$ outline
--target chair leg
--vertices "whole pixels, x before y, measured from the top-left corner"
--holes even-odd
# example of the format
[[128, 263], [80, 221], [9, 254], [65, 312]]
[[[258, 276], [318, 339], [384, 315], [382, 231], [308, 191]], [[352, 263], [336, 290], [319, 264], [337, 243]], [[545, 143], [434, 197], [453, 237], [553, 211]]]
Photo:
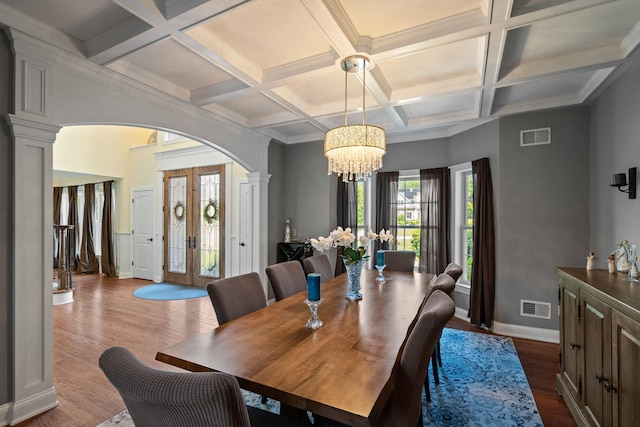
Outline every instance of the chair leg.
[[263, 395], [261, 398], [261, 402], [262, 404], [266, 404], [267, 402], [267, 397]]
[[433, 375], [434, 377], [434, 383], [439, 386], [438, 364], [437, 361], [437, 357], [435, 349], [431, 357]]
[[442, 365], [441, 350], [439, 338], [436, 344], [436, 346], [437, 358], [439, 366], [442, 367]]
[[424, 388], [427, 402], [431, 402], [430, 392], [429, 381], [428, 370], [425, 377], [424, 386]]
[[416, 427], [424, 427], [424, 421], [422, 406], [421, 404], [420, 409], [420, 415], [416, 425]]

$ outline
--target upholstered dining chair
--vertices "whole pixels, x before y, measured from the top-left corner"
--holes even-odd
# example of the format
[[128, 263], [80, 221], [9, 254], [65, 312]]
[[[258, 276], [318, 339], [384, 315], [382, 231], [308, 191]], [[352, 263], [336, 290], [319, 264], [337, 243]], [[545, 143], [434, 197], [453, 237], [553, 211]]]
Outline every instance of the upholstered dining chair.
[[463, 270], [461, 266], [453, 262], [450, 262], [446, 267], [444, 271], [444, 273], [446, 273], [450, 275], [454, 280], [454, 282], [457, 282], [463, 272]]
[[275, 300], [279, 301], [293, 294], [306, 290], [307, 286], [305, 273], [300, 262], [295, 260], [285, 262], [276, 264], [269, 266], [265, 270], [271, 284], [274, 294]]
[[99, 366], [120, 394], [136, 427], [172, 427], [181, 426], [198, 427], [221, 426], [246, 427], [255, 426], [299, 426], [299, 423], [286, 417], [257, 408], [246, 406], [238, 382], [234, 376], [218, 372], [177, 372], [154, 369], [144, 364], [125, 347], [111, 347], [104, 351], [99, 359]]
[[220, 326], [221, 325], [242, 316], [267, 306], [267, 302], [259, 275], [254, 272], [245, 274], [216, 280], [207, 284], [207, 290]]
[[[450, 297], [455, 289], [456, 282], [454, 280], [448, 273], [440, 273], [430, 287], [427, 294], [426, 301], [430, 298], [431, 294], [439, 290], [443, 292]], [[440, 338], [439, 336], [431, 356], [432, 373], [434, 378], [434, 384], [439, 385], [439, 373], [438, 366], [442, 367], [442, 363], [440, 347]], [[429, 376], [427, 372], [424, 383], [425, 392], [427, 401], [430, 401]]]
[[413, 272], [415, 267], [415, 259], [416, 255], [415, 251], [403, 250], [384, 250], [384, 257], [386, 268], [387, 270], [394, 271]]
[[303, 260], [307, 273], [316, 273], [321, 275], [320, 282], [323, 283], [329, 280], [334, 277], [334, 273], [331, 267], [329, 259], [326, 254], [321, 254], [306, 258]]
[[424, 354], [431, 354], [440, 335], [447, 322], [453, 317], [455, 310], [453, 301], [443, 291], [435, 290], [425, 303], [414, 327], [408, 337], [401, 355], [399, 369], [393, 390], [381, 414], [378, 425], [383, 427], [418, 426], [423, 426], [421, 400], [423, 380], [428, 370], [429, 358], [424, 358]]

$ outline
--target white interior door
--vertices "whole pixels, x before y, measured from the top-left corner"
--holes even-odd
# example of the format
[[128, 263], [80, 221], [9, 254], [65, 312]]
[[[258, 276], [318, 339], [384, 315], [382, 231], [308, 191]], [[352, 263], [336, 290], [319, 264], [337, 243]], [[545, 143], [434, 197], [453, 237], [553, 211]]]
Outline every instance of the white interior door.
[[239, 227], [238, 231], [239, 257], [239, 274], [244, 274], [253, 271], [252, 264], [252, 233], [253, 229], [252, 225], [253, 209], [253, 195], [252, 186], [247, 182], [243, 182], [239, 184], [238, 197], [239, 204], [238, 209], [238, 215]]
[[154, 190], [150, 188], [132, 189], [132, 239], [133, 243], [132, 258], [132, 277], [150, 280], [153, 280], [153, 252], [154, 244], [153, 240], [154, 232], [154, 207], [155, 203], [154, 196]]

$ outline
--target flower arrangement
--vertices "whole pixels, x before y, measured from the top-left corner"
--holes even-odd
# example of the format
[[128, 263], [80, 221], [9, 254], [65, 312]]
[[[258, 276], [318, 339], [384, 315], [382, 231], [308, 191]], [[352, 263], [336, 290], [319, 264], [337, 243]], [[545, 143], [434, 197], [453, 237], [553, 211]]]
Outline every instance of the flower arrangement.
[[368, 259], [370, 257], [365, 255], [366, 251], [366, 245], [369, 240], [378, 240], [382, 242], [393, 242], [393, 236], [387, 231], [383, 229], [377, 234], [370, 229], [366, 236], [361, 236], [358, 240], [359, 246], [353, 249], [352, 245], [356, 239], [355, 235], [351, 232], [351, 228], [344, 229], [340, 226], [334, 230], [326, 237], [321, 236], [316, 239], [310, 239], [312, 247], [320, 252], [339, 246], [344, 248], [342, 256], [346, 265], [351, 265], [359, 261]]

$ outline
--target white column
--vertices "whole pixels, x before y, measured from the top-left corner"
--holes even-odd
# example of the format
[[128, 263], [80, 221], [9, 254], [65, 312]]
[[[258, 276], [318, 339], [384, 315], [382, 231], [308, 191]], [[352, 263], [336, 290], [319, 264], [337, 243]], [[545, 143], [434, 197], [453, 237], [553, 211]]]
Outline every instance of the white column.
[[252, 188], [253, 200], [252, 225], [253, 229], [252, 250], [252, 270], [258, 273], [261, 277], [266, 297], [268, 297], [268, 281], [265, 274], [265, 269], [267, 266], [268, 258], [268, 183], [271, 175], [260, 171], [246, 174], [248, 181]]
[[13, 209], [13, 333], [13, 403], [9, 415], [10, 422], [14, 424], [58, 405], [57, 395], [53, 385], [53, 298], [52, 289], [53, 255], [53, 229], [52, 162], [53, 144], [60, 127], [8, 115], [8, 119], [14, 139], [13, 166], [14, 170], [13, 205], [7, 208]]

